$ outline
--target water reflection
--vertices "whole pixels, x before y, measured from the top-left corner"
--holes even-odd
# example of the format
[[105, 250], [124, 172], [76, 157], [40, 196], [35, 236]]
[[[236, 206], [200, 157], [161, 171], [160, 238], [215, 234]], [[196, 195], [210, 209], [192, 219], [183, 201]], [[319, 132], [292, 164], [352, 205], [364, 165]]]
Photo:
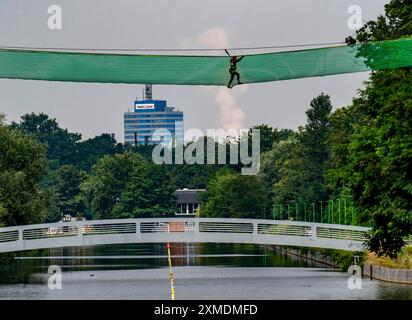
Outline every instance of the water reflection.
[[[412, 299], [412, 286], [386, 283], [364, 279], [362, 290], [349, 290], [346, 285], [348, 275], [314, 262], [276, 252], [271, 248], [253, 245], [217, 244], [171, 244], [172, 259], [177, 295], [181, 299]], [[3, 270], [0, 274], [0, 299], [169, 299], [167, 260], [167, 252], [164, 244], [128, 244], [41, 250], [20, 253], [16, 258], [15, 264]], [[50, 265], [59, 265], [63, 271], [63, 290], [49, 290], [46, 285], [48, 276], [47, 269]]]

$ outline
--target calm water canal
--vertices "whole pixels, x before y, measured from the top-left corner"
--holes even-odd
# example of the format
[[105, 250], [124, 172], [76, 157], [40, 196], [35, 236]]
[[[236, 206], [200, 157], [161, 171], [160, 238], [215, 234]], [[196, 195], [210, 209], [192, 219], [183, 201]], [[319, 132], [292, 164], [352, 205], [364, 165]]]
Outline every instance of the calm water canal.
[[[177, 299], [412, 299], [412, 286], [374, 281], [364, 278], [361, 290], [350, 290], [347, 285], [348, 274], [315, 263], [284, 255], [267, 248], [251, 245], [213, 244], [172, 244], [172, 259]], [[166, 247], [161, 244], [128, 244], [78, 248], [69, 248], [42, 250], [19, 254], [13, 266], [0, 272], [0, 299], [170, 299], [170, 294]], [[47, 270], [50, 265], [59, 265], [62, 269], [62, 290], [50, 290], [47, 285], [48, 274]]]

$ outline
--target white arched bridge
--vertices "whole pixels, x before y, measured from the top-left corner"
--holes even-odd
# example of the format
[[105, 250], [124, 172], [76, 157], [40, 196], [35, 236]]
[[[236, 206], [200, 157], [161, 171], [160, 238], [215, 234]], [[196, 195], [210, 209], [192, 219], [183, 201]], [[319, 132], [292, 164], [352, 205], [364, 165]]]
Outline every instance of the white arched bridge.
[[148, 218], [146, 219], [122, 219], [63, 222], [0, 228], [0, 253], [48, 248], [130, 243], [164, 243], [168, 242], [187, 243], [239, 243], [292, 246], [338, 249], [350, 251], [364, 251], [364, 242], [370, 228], [356, 226], [290, 221], [250, 219], [216, 218]]

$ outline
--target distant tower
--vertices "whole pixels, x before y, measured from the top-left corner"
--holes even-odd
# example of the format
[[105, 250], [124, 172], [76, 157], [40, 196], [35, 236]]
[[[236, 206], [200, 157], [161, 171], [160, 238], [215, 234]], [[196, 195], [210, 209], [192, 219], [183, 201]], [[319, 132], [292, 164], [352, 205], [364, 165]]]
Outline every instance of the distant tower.
[[152, 100], [152, 84], [145, 84], [145, 100]]

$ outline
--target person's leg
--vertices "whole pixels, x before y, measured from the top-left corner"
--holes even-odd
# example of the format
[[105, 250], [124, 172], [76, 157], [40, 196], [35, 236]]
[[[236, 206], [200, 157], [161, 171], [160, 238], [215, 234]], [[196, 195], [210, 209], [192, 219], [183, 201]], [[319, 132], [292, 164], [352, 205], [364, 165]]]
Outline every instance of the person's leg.
[[237, 79], [238, 84], [242, 84], [242, 82], [240, 80], [240, 75], [237, 71], [236, 73]]
[[231, 88], [232, 81], [234, 80], [235, 73], [231, 73], [231, 77], [229, 82], [227, 86], [229, 88]]

